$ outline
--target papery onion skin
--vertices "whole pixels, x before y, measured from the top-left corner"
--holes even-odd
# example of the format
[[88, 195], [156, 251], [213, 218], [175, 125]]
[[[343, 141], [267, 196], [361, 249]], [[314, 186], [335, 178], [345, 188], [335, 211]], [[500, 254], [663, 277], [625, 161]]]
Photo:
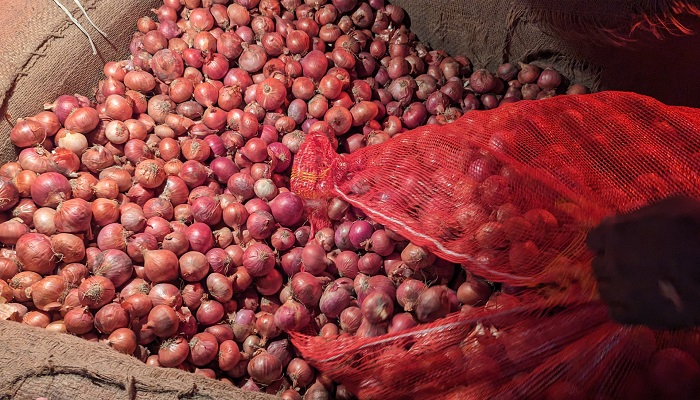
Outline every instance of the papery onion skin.
[[21, 237], [17, 242], [16, 248], [17, 250], [17, 260], [24, 270], [36, 272], [42, 275], [50, 275], [56, 268], [57, 259], [53, 252], [50, 238], [45, 235], [37, 233], [30, 233]]

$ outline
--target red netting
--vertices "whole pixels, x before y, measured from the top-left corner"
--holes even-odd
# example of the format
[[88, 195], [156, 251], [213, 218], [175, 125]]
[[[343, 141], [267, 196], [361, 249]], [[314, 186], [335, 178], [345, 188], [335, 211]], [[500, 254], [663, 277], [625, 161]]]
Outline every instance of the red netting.
[[338, 196], [362, 210], [374, 219], [445, 259], [464, 264], [472, 272], [491, 280], [519, 285], [545, 283], [581, 276], [586, 266], [568, 262], [587, 258], [584, 241], [587, 230], [604, 216], [617, 211], [627, 211], [654, 200], [680, 193], [700, 197], [700, 112], [694, 109], [666, 106], [648, 97], [622, 92], [605, 92], [593, 95], [556, 97], [542, 102], [520, 102], [493, 110], [471, 112], [448, 126], [429, 125], [401, 134], [382, 144], [364, 148], [349, 155], [337, 155], [324, 135], [310, 134], [295, 160], [291, 184], [294, 191], [320, 204], [323, 198]]
[[347, 385], [365, 399], [423, 398], [496, 399], [662, 398], [670, 393], [700, 393], [680, 376], [677, 390], [650, 373], [688, 356], [700, 361], [700, 333], [692, 331], [671, 334], [638, 327], [623, 327], [609, 321], [604, 306], [597, 302], [585, 237], [589, 229], [610, 213], [632, 210], [657, 199], [681, 193], [700, 199], [700, 110], [666, 106], [650, 98], [629, 93], [607, 92], [583, 96], [561, 96], [537, 102], [519, 102], [489, 111], [472, 111], [449, 126], [427, 126], [395, 136], [387, 142], [344, 155], [336, 154], [324, 135], [310, 134], [295, 159], [291, 189], [313, 201], [313, 224], [323, 225], [323, 201], [336, 195], [364, 211], [367, 215], [441, 257], [464, 265], [469, 271], [494, 281], [529, 287], [518, 304], [451, 315], [445, 319], [404, 332], [373, 338], [343, 336], [331, 340], [294, 334], [295, 345], [319, 370]]

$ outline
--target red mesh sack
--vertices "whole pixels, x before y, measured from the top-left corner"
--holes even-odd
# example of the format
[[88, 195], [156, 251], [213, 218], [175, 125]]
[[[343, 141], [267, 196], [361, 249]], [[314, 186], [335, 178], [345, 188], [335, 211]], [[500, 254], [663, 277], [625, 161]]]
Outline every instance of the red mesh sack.
[[311, 133], [295, 159], [291, 188], [310, 201], [313, 225], [324, 226], [323, 203], [335, 195], [359, 208], [373, 219], [445, 259], [462, 264], [468, 271], [494, 281], [527, 287], [516, 296], [503, 295], [503, 302], [478, 310], [470, 309], [406, 331], [368, 339], [344, 335], [330, 339], [294, 333], [292, 340], [304, 357], [322, 372], [348, 386], [363, 399], [432, 398], [475, 399], [629, 399], [699, 396], [700, 330], [677, 332], [653, 331], [644, 327], [624, 327], [609, 320], [604, 306], [595, 299], [595, 283], [590, 270], [591, 256], [584, 243], [588, 230], [608, 214], [628, 211], [676, 193], [700, 198], [700, 110], [666, 106], [650, 98], [629, 93], [607, 92], [583, 96], [563, 96], [535, 102], [519, 102], [489, 111], [473, 111], [448, 126], [427, 126], [395, 136], [389, 141], [345, 155], [337, 155], [325, 136]]
[[[627, 211], [672, 194], [685, 194], [700, 198], [700, 112], [694, 109], [666, 106], [648, 97], [623, 92], [603, 92], [598, 94], [578, 96], [561, 96], [543, 101], [522, 101], [487, 111], [470, 112], [448, 126], [429, 125], [401, 134], [382, 144], [364, 148], [349, 155], [337, 155], [327, 138], [320, 134], [310, 134], [295, 159], [291, 182], [292, 190], [313, 201], [314, 211], [320, 209], [324, 199], [336, 196], [359, 208], [372, 218], [447, 260], [463, 264], [470, 271], [487, 279], [518, 285], [534, 285], [583, 279], [589, 275], [586, 263], [570, 262], [588, 257], [584, 241], [586, 232], [604, 216], [614, 212]], [[324, 226], [323, 212], [313, 212], [312, 224]]]

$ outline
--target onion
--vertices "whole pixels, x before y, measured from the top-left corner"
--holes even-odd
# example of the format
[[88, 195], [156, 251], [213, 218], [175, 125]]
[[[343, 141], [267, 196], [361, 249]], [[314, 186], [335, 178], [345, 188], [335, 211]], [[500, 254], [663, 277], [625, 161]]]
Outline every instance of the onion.
[[257, 243], [246, 248], [243, 257], [243, 265], [251, 276], [256, 277], [263, 276], [270, 272], [274, 268], [275, 262], [275, 258], [272, 250], [266, 245], [261, 243]]
[[381, 270], [383, 261], [381, 256], [375, 253], [367, 253], [359, 258], [357, 267], [359, 271], [364, 274], [371, 275], [376, 275]]
[[105, 199], [97, 199], [92, 202], [91, 206], [92, 218], [95, 224], [100, 227], [103, 227], [115, 222], [119, 219], [119, 205], [115, 200]]
[[131, 329], [123, 327], [125, 328], [119, 328], [112, 332], [109, 336], [107, 340], [108, 345], [118, 351], [125, 354], [129, 355], [134, 354], [138, 345], [136, 335]]
[[237, 343], [232, 340], [226, 340], [221, 342], [219, 346], [218, 363], [219, 368], [224, 371], [230, 371], [235, 368], [236, 364], [241, 360], [241, 355], [240, 350]]
[[70, 199], [58, 205], [54, 223], [58, 232], [73, 233], [77, 233], [86, 231], [90, 228], [90, 224], [92, 217], [92, 211], [90, 203], [82, 199]]
[[341, 312], [349, 306], [351, 301], [350, 292], [334, 282], [325, 289], [323, 294], [320, 298], [319, 305], [320, 310], [329, 318], [336, 318], [340, 316]]
[[290, 285], [294, 298], [302, 304], [311, 308], [315, 307], [318, 303], [323, 293], [323, 288], [321, 282], [317, 277], [305, 272], [300, 272], [291, 277]]
[[319, 275], [325, 270], [329, 260], [327, 259], [325, 250], [317, 244], [311, 242], [306, 244], [301, 254], [301, 257], [303, 265], [303, 270], [314, 275]]
[[341, 250], [347, 250], [354, 249], [349, 239], [349, 232], [354, 222], [346, 221], [339, 224], [335, 231], [334, 238], [335, 245]]
[[247, 367], [247, 370], [251, 377], [262, 384], [270, 384], [279, 379], [282, 375], [283, 366], [279, 359], [265, 351], [262, 351], [250, 360]]
[[94, 318], [95, 328], [102, 333], [109, 334], [120, 328], [125, 328], [129, 323], [129, 315], [119, 303], [112, 303], [104, 306], [97, 311]]
[[80, 304], [88, 307], [91, 309], [98, 309], [112, 301], [115, 296], [115, 288], [113, 283], [108, 278], [99, 276], [93, 276], [86, 279], [80, 284], [78, 293]]
[[411, 312], [414, 310], [420, 295], [427, 287], [424, 283], [415, 279], [405, 279], [398, 287], [396, 293], [396, 298], [399, 305], [407, 312]]
[[184, 362], [187, 358], [189, 354], [189, 348], [187, 340], [183, 337], [177, 336], [177, 337], [166, 340], [161, 345], [158, 352], [158, 363], [164, 367], [176, 367]]
[[393, 333], [398, 332], [405, 331], [414, 327], [418, 325], [418, 323], [411, 313], [406, 312], [394, 315], [388, 328], [388, 333]]
[[149, 283], [144, 280], [140, 278], [134, 278], [127, 283], [121, 290], [120, 295], [121, 299], [123, 300], [133, 295], [141, 293], [147, 295], [150, 291], [151, 287]]
[[166, 283], [160, 283], [153, 286], [149, 292], [148, 297], [152, 305], [152, 306], [165, 305], [177, 309], [182, 305], [183, 301], [182, 295], [176, 286]]
[[233, 296], [233, 290], [232, 285], [228, 278], [224, 275], [216, 272], [208, 275], [206, 279], [206, 286], [209, 293], [214, 299], [218, 301], [223, 303], [229, 301]]
[[224, 307], [220, 302], [213, 300], [204, 300], [201, 304], [197, 311], [196, 318], [199, 323], [206, 326], [213, 325], [219, 322], [223, 317], [225, 313]]
[[125, 208], [120, 209], [120, 221], [124, 228], [129, 231], [141, 231], [145, 227], [147, 220], [140, 206]]
[[439, 318], [445, 317], [450, 311], [450, 302], [449, 289], [444, 286], [434, 286], [424, 290], [419, 296], [415, 308], [415, 315], [420, 322], [431, 322]]
[[217, 357], [219, 349], [219, 345], [215, 336], [210, 333], [204, 332], [195, 335], [189, 342], [190, 352], [187, 360], [194, 365], [199, 366], [203, 366], [210, 363], [212, 361]]
[[33, 119], [19, 119], [13, 127], [10, 133], [10, 139], [13, 144], [18, 147], [29, 147], [40, 144], [49, 136], [44, 126], [40, 122]]
[[235, 173], [229, 178], [227, 184], [228, 190], [242, 202], [250, 199], [255, 196], [253, 186], [255, 182], [250, 174], [243, 172]]
[[57, 260], [52, 248], [51, 241], [49, 237], [45, 235], [37, 233], [28, 233], [18, 239], [16, 244], [17, 258], [18, 263], [24, 270], [36, 272], [42, 275], [49, 275], [53, 273], [56, 266]]
[[371, 323], [376, 324], [387, 321], [393, 314], [394, 307], [393, 306], [394, 303], [392, 298], [387, 294], [379, 291], [375, 291], [368, 294], [362, 302], [361, 309], [365, 320]]
[[337, 254], [334, 260], [335, 265], [340, 275], [353, 279], [356, 277], [359, 272], [358, 264], [359, 260], [359, 256], [355, 252], [346, 250], [341, 252]]
[[28, 325], [42, 328], [46, 328], [51, 322], [51, 318], [49, 313], [41, 311], [31, 311], [26, 313], [22, 319], [22, 323]]
[[0, 280], [7, 281], [11, 279], [17, 274], [19, 273], [19, 267], [15, 261], [11, 259], [4, 257], [0, 257]]
[[185, 233], [190, 244], [191, 250], [200, 252], [201, 253], [207, 253], [214, 245], [214, 241], [213, 234], [209, 226], [200, 222], [196, 222], [189, 227], [188, 227]]
[[131, 317], [141, 318], [147, 316], [153, 306], [153, 302], [146, 293], [137, 293], [130, 296], [121, 302], [123, 308], [128, 312]]
[[133, 233], [125, 230], [123, 225], [116, 223], [112, 223], [102, 228], [97, 237], [97, 245], [100, 250], [110, 250], [108, 249], [126, 250], [127, 245], [126, 240]]
[[135, 181], [145, 188], [150, 189], [160, 186], [166, 180], [166, 174], [163, 168], [164, 165], [162, 161], [152, 160], [143, 160], [137, 164], [134, 174]]
[[269, 273], [261, 277], [257, 277], [254, 281], [255, 287], [260, 294], [269, 296], [275, 294], [279, 292], [283, 285], [283, 277], [281, 273], [276, 269], [272, 269]]
[[464, 305], [475, 306], [481, 306], [486, 304], [492, 293], [493, 289], [488, 283], [469, 274], [466, 281], [460, 285], [457, 291], [457, 297], [460, 303]]
[[196, 199], [191, 203], [191, 208], [194, 219], [197, 222], [212, 226], [217, 224], [221, 220], [222, 214], [222, 210], [216, 198], [204, 196]]
[[280, 228], [272, 234], [270, 238], [271, 243], [273, 248], [278, 251], [285, 251], [290, 249], [294, 246], [295, 238], [294, 234], [290, 229], [286, 228]]
[[148, 315], [148, 321], [146, 325], [144, 325], [145, 328], [152, 329], [154, 334], [158, 337], [163, 338], [167, 338], [176, 334], [179, 327], [179, 319], [175, 310], [169, 306], [163, 305], [157, 305], [152, 308]]
[[70, 234], [64, 234], [63, 233], [52, 236], [51, 243], [55, 256], [65, 263], [74, 263], [83, 260], [86, 254], [84, 242], [80, 237]]
[[30, 271], [23, 271], [18, 273], [9, 280], [8, 279], [8, 284], [12, 290], [15, 301], [20, 302], [27, 302], [31, 300], [27, 289], [42, 279], [40, 274]]
[[340, 315], [339, 320], [340, 326], [343, 331], [353, 335], [358, 329], [363, 319], [361, 309], [355, 306], [351, 306], [343, 310]]
[[68, 332], [78, 335], [86, 334], [94, 328], [94, 318], [88, 307], [82, 307], [80, 308], [73, 308], [66, 313], [64, 317], [64, 323]]
[[314, 378], [314, 371], [311, 367], [307, 362], [300, 358], [293, 358], [287, 366], [286, 374], [292, 381], [292, 386], [297, 387], [305, 387], [311, 384]]
[[274, 322], [274, 315], [268, 312], [262, 311], [256, 315], [256, 320], [255, 322], [256, 328], [261, 337], [261, 344], [264, 345], [268, 339], [278, 337], [283, 332], [278, 328]]
[[430, 252], [426, 249], [416, 245], [409, 243], [404, 249], [401, 254], [402, 261], [413, 271], [424, 268], [432, 264], [436, 259], [435, 255]]
[[310, 321], [311, 318], [307, 309], [301, 304], [293, 300], [289, 300], [282, 305], [275, 313], [275, 318], [274, 316], [275, 323], [279, 328], [286, 331], [293, 330], [299, 330], [306, 326]]
[[17, 219], [12, 219], [12, 220], [0, 223], [0, 243], [7, 245], [15, 245], [20, 237], [29, 233], [31, 228], [21, 221]]
[[152, 283], [160, 283], [174, 280], [179, 277], [178, 264], [178, 258], [172, 251], [166, 250], [152, 250], [144, 252], [144, 267], [146, 276]]
[[51, 275], [31, 285], [26, 291], [36, 307], [42, 311], [55, 311], [61, 308], [64, 299], [68, 292], [68, 286], [64, 279], [57, 275]]
[[370, 223], [364, 220], [360, 220], [353, 222], [348, 233], [348, 238], [351, 244], [356, 248], [361, 248], [365, 246], [367, 241], [370, 239], [374, 231], [374, 229]]
[[294, 193], [290, 192], [282, 192], [270, 201], [270, 207], [272, 214], [277, 222], [282, 225], [288, 227], [294, 226], [296, 224], [301, 220], [304, 212], [304, 205], [302, 199]]
[[[58, 173], [52, 172], [47, 172], [38, 176], [31, 186], [31, 195], [36, 204], [42, 207], [49, 207], [56, 208], [61, 202], [69, 199], [72, 191], [71, 186], [67, 178]], [[13, 206], [18, 202], [12, 200], [12, 197], [6, 197], [11, 200], [7, 203], [3, 204], [3, 208], [7, 204]], [[5, 191], [6, 195], [11, 191], [0, 186], [0, 190]], [[13, 187], [14, 193], [18, 191], [9, 182], [4, 184]]]

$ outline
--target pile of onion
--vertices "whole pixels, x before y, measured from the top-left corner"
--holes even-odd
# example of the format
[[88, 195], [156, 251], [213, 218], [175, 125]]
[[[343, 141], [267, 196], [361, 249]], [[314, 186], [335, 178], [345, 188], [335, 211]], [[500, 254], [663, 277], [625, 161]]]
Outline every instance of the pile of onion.
[[[328, 217], [333, 226], [312, 232], [302, 198], [288, 189], [292, 162], [308, 132], [325, 132], [339, 153], [349, 153], [426, 124], [447, 124], [470, 110], [495, 108], [514, 101], [588, 92], [583, 85], [569, 85], [558, 72], [546, 66], [503, 64], [495, 72], [474, 67], [468, 58], [426, 48], [407, 28], [404, 10], [381, 0], [235, 0], [164, 0], [162, 5], [137, 21], [128, 59], [106, 63], [93, 100], [80, 95], [61, 95], [36, 115], [17, 120], [9, 138], [20, 149], [18, 160], [0, 166], [0, 296], [24, 323], [99, 341], [148, 364], [202, 374], [250, 390], [278, 394], [287, 400], [335, 394], [337, 399], [353, 398], [345, 386], [333, 382], [296, 355], [286, 332], [311, 329], [328, 338], [341, 334], [371, 337], [407, 330], [465, 308], [478, 307], [517, 303], [516, 297], [494, 291], [493, 285], [413, 244], [337, 197], [329, 202]], [[558, 218], [542, 209], [515, 211], [506, 204], [492, 205], [497, 212], [472, 208], [464, 215], [479, 223], [476, 232], [480, 263], [499, 262], [493, 251], [506, 241], [510, 246], [506, 255], [513, 264], [539, 256], [538, 243], [559, 226]], [[483, 195], [498, 199], [505, 187], [494, 159], [473, 159], [469, 173]]]

